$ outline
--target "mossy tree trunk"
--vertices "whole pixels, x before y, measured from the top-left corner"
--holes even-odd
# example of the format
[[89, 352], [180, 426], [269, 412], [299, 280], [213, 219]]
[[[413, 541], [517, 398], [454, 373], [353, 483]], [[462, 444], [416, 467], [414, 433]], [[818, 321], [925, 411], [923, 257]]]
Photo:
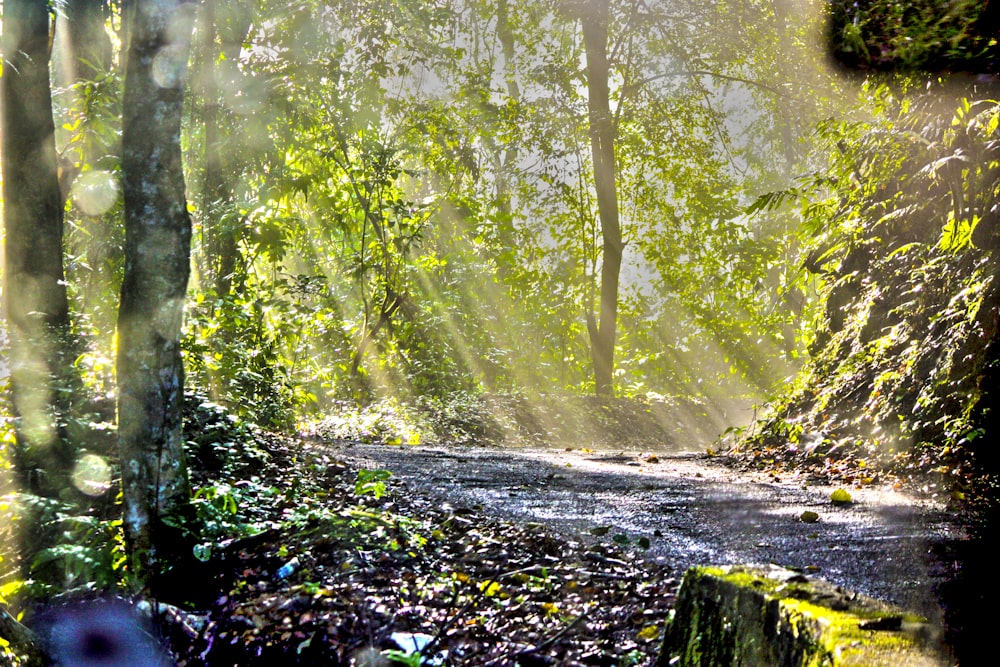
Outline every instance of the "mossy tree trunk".
[[159, 597], [169, 590], [166, 585], [170, 571], [190, 558], [190, 544], [179, 527], [191, 517], [190, 492], [184, 453], [181, 408], [185, 383], [179, 342], [189, 273], [191, 230], [181, 158], [180, 134], [184, 87], [195, 5], [175, 0], [139, 0], [130, 7], [123, 110], [123, 188], [126, 226], [125, 269], [119, 312], [117, 369], [119, 434], [124, 502], [124, 526], [129, 564], [135, 586]]

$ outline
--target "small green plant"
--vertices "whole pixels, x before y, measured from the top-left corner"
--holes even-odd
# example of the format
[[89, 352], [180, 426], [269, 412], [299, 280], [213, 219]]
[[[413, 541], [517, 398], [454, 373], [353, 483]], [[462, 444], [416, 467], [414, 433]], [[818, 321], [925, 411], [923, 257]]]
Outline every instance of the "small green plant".
[[24, 584], [27, 595], [45, 597], [75, 591], [110, 591], [124, 586], [124, 561], [121, 540], [121, 520], [105, 518], [94, 512], [52, 499], [20, 493], [19, 502], [35, 527], [30, 537], [38, 543], [51, 545], [36, 552], [30, 565], [31, 579]]
[[634, 649], [620, 658], [618, 664], [619, 667], [630, 667], [642, 664], [642, 662], [646, 657], [642, 652], [637, 649]]
[[441, 665], [439, 658], [425, 658], [424, 655], [437, 643], [434, 637], [421, 633], [396, 632], [391, 635], [392, 640], [403, 650], [394, 649], [386, 650], [381, 653], [393, 663], [405, 665], [409, 667], [420, 667], [424, 665]]
[[386, 481], [392, 477], [391, 471], [378, 469], [376, 470], [362, 469], [358, 471], [357, 478], [355, 485], [355, 493], [360, 496], [367, 495], [371, 495], [380, 500], [387, 493]]
[[383, 651], [383, 655], [393, 663], [399, 664], [408, 667], [420, 667], [425, 664], [423, 657], [419, 652], [409, 653], [394, 649]]

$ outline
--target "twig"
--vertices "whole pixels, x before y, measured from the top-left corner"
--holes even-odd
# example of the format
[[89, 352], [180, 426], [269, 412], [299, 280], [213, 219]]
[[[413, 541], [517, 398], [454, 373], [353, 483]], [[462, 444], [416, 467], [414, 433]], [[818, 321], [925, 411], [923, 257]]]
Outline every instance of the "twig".
[[555, 643], [588, 617], [585, 611], [574, 619], [571, 623], [551, 637], [538, 645], [530, 649], [525, 649], [515, 654], [515, 656], [524, 655], [539, 651], [549, 647]]

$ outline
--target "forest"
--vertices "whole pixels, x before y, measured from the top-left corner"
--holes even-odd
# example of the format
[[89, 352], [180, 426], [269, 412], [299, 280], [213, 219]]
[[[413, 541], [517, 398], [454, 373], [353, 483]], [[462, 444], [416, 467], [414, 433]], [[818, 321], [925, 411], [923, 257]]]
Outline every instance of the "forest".
[[[650, 541], [617, 534], [599, 553], [528, 524], [507, 523], [415, 500], [387, 468], [354, 468], [326, 445], [355, 442], [389, 447], [621, 449], [635, 440], [645, 452], [685, 449], [721, 465], [782, 475], [806, 473], [847, 486], [904, 488], [939, 497], [986, 535], [999, 494], [993, 406], [1000, 368], [1000, 96], [996, 1], [646, 0], [3, 0], [0, 83], [3, 231], [0, 444], [0, 664], [651, 665], [678, 576], [636, 556]], [[83, 602], [124, 631], [89, 645]], [[45, 638], [50, 627], [72, 628], [84, 646]], [[134, 618], [133, 607], [148, 609], [155, 633]]]

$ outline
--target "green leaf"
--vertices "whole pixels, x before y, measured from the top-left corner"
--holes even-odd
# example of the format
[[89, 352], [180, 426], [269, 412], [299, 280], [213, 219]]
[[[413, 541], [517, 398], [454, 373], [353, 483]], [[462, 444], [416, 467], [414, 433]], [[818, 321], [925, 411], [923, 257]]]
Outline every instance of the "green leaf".
[[374, 470], [362, 469], [357, 472], [357, 480], [355, 486], [355, 493], [358, 495], [372, 495], [377, 499], [382, 498], [386, 493], [387, 488], [385, 483], [392, 475], [391, 471], [379, 469]]
[[842, 489], [838, 489], [831, 493], [830, 500], [835, 504], [850, 504], [852, 501], [850, 494], [846, 491]]
[[195, 558], [201, 562], [207, 562], [210, 560], [212, 551], [211, 544], [207, 543], [193, 545], [192, 551]]

